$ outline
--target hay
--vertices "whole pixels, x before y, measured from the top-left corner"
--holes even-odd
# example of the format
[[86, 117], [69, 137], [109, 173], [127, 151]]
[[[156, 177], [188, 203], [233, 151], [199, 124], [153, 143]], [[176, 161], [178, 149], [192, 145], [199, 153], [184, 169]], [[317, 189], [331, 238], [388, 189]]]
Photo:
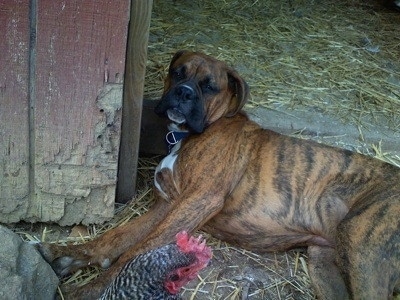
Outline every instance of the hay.
[[[213, 259], [210, 265], [201, 271], [197, 279], [189, 283], [183, 290], [183, 299], [248, 299], [272, 299], [314, 299], [310, 283], [306, 262], [306, 257], [302, 250], [295, 250], [284, 253], [270, 253], [262, 255], [238, 248], [216, 239], [204, 232], [197, 232], [204, 236], [213, 250]], [[83, 230], [79, 228], [75, 231], [83, 234], [72, 234], [74, 228], [64, 228], [56, 225], [19, 223], [13, 230], [19, 234], [26, 241], [36, 241], [52, 242], [64, 245], [68, 243], [76, 244], [83, 243], [96, 238], [108, 230], [124, 224], [130, 220], [145, 213], [155, 200], [152, 190], [152, 180], [155, 167], [159, 161], [159, 157], [154, 158], [140, 158], [139, 163], [139, 178], [137, 195], [133, 201], [125, 205], [118, 205], [115, 217], [102, 225], [92, 225]], [[63, 279], [61, 283], [61, 288], [73, 285], [78, 286], [86, 285], [101, 274], [103, 270], [95, 265], [77, 271], [70, 276]], [[60, 288], [58, 292], [60, 299], [64, 299]]]
[[396, 35], [400, 21], [400, 15], [377, 7], [373, 7], [364, 1], [243, 1], [228, 0], [222, 1], [175, 1], [173, 5], [170, 1], [155, 0], [150, 35], [148, 68], [145, 93], [147, 98], [157, 98], [161, 95], [162, 83], [171, 55], [178, 49], [200, 50], [224, 60], [237, 69], [250, 84], [252, 96], [247, 108], [259, 106], [273, 109], [279, 107], [290, 109], [311, 109], [334, 115], [348, 122], [362, 123], [364, 116], [372, 116], [381, 122], [379, 116], [384, 116], [389, 127], [400, 131], [400, 65], [398, 59], [400, 55], [400, 36]]
[[[209, 266], [200, 272], [199, 276], [185, 287], [182, 294], [183, 299], [227, 299], [231, 300], [246, 299], [289, 299], [304, 300], [315, 299], [308, 272], [307, 258], [303, 248], [286, 252], [259, 254], [232, 246], [215, 238], [204, 232], [197, 232], [206, 237], [207, 243], [213, 250], [213, 259]], [[87, 228], [87, 235], [75, 237], [70, 234], [72, 230], [68, 230], [68, 234], [57, 238], [51, 235], [52, 230], [48, 229], [47, 225], [40, 231], [32, 226], [44, 226], [37, 224], [27, 224], [19, 229], [15, 229], [26, 241], [39, 241], [56, 242], [60, 244], [73, 243], [82, 243], [96, 238], [110, 229], [120, 226], [132, 219], [143, 215], [154, 202], [154, 195], [152, 189], [152, 185], [155, 168], [159, 164], [160, 157], [142, 157], [139, 161], [138, 195], [129, 203], [125, 205], [117, 204], [115, 217], [102, 225], [93, 225]], [[73, 285], [80, 286], [86, 285], [101, 274], [103, 270], [99, 267], [93, 266], [79, 270], [62, 281], [61, 287]], [[375, 145], [374, 150], [377, 158], [386, 159], [386, 154], [381, 151], [380, 145]], [[40, 238], [35, 236], [35, 232], [41, 232]], [[60, 288], [58, 292], [61, 298], [64, 299]]]

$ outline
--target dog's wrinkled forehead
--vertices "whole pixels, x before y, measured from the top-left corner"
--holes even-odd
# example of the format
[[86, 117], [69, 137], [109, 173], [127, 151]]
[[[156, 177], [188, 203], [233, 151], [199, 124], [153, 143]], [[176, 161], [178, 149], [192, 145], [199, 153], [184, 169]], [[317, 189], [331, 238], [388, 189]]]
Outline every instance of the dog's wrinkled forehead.
[[186, 80], [207, 81], [208, 83], [212, 83], [221, 85], [227, 83], [228, 77], [227, 72], [228, 68], [226, 64], [218, 60], [206, 55], [199, 53], [188, 53], [183, 55], [178, 59], [174, 62], [170, 69], [170, 72], [177, 74], [181, 77], [182, 80]]

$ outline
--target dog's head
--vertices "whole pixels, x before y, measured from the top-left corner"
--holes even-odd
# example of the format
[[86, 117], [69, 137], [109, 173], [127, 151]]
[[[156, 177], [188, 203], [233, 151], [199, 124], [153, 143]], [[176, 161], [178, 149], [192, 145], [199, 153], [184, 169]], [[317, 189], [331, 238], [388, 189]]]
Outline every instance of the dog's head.
[[168, 76], [165, 81], [164, 91], [160, 101], [156, 106], [155, 111], [158, 115], [167, 116], [172, 121], [177, 124], [184, 124], [191, 130], [195, 132], [200, 133], [209, 125], [222, 117], [229, 117], [235, 115], [244, 105], [247, 100], [249, 93], [248, 84], [239, 76], [235, 70], [229, 67], [223, 62], [202, 53], [185, 51], [179, 51], [174, 56], [170, 64]]

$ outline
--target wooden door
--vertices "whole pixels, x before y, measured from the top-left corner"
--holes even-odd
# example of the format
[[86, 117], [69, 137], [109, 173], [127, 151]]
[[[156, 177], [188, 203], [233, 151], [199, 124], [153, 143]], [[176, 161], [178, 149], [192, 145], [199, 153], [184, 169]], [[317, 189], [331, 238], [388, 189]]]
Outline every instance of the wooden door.
[[76, 223], [99, 223], [113, 216], [121, 124], [122, 95], [130, 1], [84, 0], [59, 1], [49, 0], [12, 0], [0, 2], [0, 37], [2, 41], [0, 47], [0, 222], [33, 221], [53, 221], [64, 225]]

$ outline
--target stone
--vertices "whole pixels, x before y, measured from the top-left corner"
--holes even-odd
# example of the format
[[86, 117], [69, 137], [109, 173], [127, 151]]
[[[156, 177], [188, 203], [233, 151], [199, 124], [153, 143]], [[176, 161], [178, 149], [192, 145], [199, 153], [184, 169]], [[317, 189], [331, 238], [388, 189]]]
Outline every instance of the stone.
[[42, 257], [33, 245], [25, 242], [16, 234], [7, 228], [0, 225], [0, 234], [1, 238], [0, 249], [0, 299], [5, 300], [24, 299], [54, 299], [59, 282], [58, 278], [48, 263]]

